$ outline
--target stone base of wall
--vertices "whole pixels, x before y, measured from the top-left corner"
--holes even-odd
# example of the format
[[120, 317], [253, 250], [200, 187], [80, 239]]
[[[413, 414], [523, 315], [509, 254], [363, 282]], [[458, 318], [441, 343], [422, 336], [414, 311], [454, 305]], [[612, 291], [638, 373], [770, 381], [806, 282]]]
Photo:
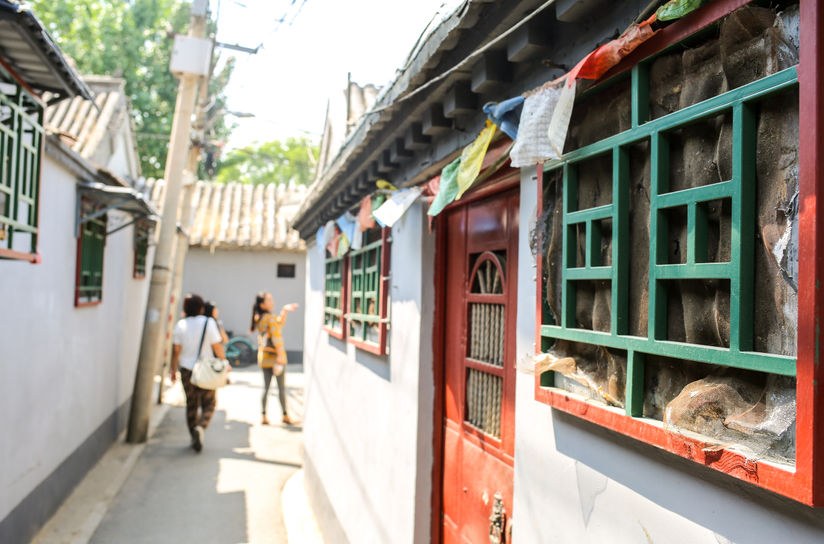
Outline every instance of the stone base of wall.
[[85, 441], [66, 457], [64, 461], [14, 508], [0, 523], [0, 542], [29, 542], [41, 528], [51, 517], [89, 471], [95, 465], [126, 426], [131, 399], [129, 398], [108, 416], [100, 426], [87, 437]]

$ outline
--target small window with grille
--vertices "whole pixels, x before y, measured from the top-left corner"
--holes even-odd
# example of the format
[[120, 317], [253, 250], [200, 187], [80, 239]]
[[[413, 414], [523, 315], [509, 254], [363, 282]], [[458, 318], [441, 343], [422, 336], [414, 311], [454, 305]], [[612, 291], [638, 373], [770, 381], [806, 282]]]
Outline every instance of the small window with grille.
[[137, 222], [134, 233], [134, 264], [133, 277], [136, 279], [143, 279], [146, 275], [147, 258], [149, 243], [150, 229], [147, 225]]
[[296, 278], [296, 265], [287, 263], [277, 263], [277, 278]]
[[356, 235], [364, 236], [362, 248], [349, 252], [349, 280], [347, 321], [348, 325], [348, 341], [360, 348], [382, 356], [388, 352], [387, 335], [389, 325], [388, 310], [389, 245], [391, 229], [377, 227]]
[[[102, 300], [104, 251], [107, 227], [107, 218], [105, 214], [85, 221], [80, 227], [80, 233], [77, 243], [77, 257], [78, 261], [76, 282], [75, 301], [75, 306], [85, 306], [99, 304]], [[87, 200], [83, 199], [82, 204], [82, 216], [92, 215], [96, 209], [96, 205]]]
[[340, 339], [344, 338], [345, 330], [344, 303], [346, 294], [344, 281], [347, 262], [345, 256], [331, 256], [327, 250], [325, 263], [324, 282], [324, 319], [323, 324], [324, 328], [330, 335]]
[[38, 101], [23, 88], [0, 66], [0, 161], [3, 165], [0, 169], [0, 258], [25, 259], [30, 261], [37, 252], [40, 178], [40, 166], [43, 143], [43, 111]]

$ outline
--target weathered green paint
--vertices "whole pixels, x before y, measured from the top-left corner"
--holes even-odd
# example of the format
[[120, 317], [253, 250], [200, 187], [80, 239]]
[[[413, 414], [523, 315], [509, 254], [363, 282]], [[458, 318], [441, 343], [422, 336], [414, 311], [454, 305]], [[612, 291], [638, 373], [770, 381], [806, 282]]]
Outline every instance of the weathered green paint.
[[[627, 414], [636, 417], [642, 413], [645, 354], [649, 354], [790, 376], [796, 374], [796, 358], [753, 351], [755, 214], [757, 129], [754, 102], [776, 92], [797, 84], [796, 67], [790, 68], [649, 122], [648, 67], [636, 67], [632, 73], [632, 129], [567, 153], [562, 159], [545, 165], [545, 171], [563, 168], [563, 227], [561, 311], [561, 325], [550, 325], [546, 319], [541, 329], [542, 340], [562, 339], [624, 350], [628, 353], [627, 384]], [[669, 192], [669, 131], [729, 111], [733, 114], [733, 175], [731, 180], [673, 192]], [[730, 281], [731, 335], [729, 348], [689, 344], [667, 340], [667, 281], [717, 279]], [[629, 145], [649, 138], [651, 155], [650, 198], [649, 327], [647, 337], [628, 336], [629, 246]], [[612, 315], [610, 333], [575, 328], [576, 282], [584, 280], [611, 281]], [[583, 210], [577, 210], [579, 162], [611, 152], [613, 168], [613, 200], [611, 204]], [[708, 262], [708, 201], [730, 199], [732, 212], [730, 262]], [[667, 257], [669, 228], [666, 209], [687, 207], [687, 258], [684, 264], [669, 264]], [[607, 267], [600, 260], [601, 220], [612, 219], [612, 257]], [[581, 224], [586, 230], [585, 263], [576, 262], [577, 230]], [[819, 325], [816, 321], [816, 366], [819, 352]], [[541, 385], [551, 384], [551, 372], [541, 376]]]
[[339, 322], [343, 316], [342, 299], [342, 283], [344, 257], [338, 257], [336, 258], [330, 258], [325, 261], [324, 320], [324, 324], [331, 327], [336, 318]]
[[[367, 342], [367, 328], [364, 323], [377, 323], [381, 322], [379, 303], [380, 305], [380, 275], [383, 240], [378, 240], [358, 250], [351, 251], [349, 255], [350, 268], [350, 288], [349, 305], [347, 317], [350, 329], [349, 336]], [[354, 325], [359, 322], [361, 323], [360, 334], [356, 335]], [[373, 305], [370, 312], [370, 301]]]

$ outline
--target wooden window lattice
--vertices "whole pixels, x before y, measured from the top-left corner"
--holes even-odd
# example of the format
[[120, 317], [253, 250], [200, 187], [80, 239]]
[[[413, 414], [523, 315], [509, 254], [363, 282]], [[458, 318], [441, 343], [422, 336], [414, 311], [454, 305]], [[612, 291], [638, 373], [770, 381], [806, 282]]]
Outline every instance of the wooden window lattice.
[[325, 266], [324, 314], [324, 326], [333, 331], [342, 332], [343, 322], [343, 279], [344, 257], [326, 259]]
[[43, 135], [43, 108], [0, 67], [0, 251], [13, 252], [17, 254], [35, 254], [37, 250], [40, 169]]
[[[107, 219], [104, 215], [84, 222], [81, 227], [79, 243], [79, 260], [78, 275], [76, 289], [76, 304], [83, 305], [96, 303], [102, 301], [104, 249], [107, 225]], [[83, 206], [87, 213], [89, 210], [89, 205], [84, 202]]]
[[134, 274], [133, 274], [135, 278], [144, 278], [146, 275], [146, 265], [149, 242], [149, 228], [139, 225], [135, 229]]
[[[788, 376], [795, 376], [796, 357], [753, 351], [755, 204], [756, 102], [797, 86], [796, 67], [789, 68], [652, 121], [646, 121], [648, 113], [642, 105], [649, 103], [647, 65], [634, 66], [632, 73], [632, 129], [567, 153], [562, 161], [544, 166], [544, 174], [560, 170], [563, 181], [563, 246], [561, 260], [561, 306], [560, 323], [543, 322], [540, 330], [544, 350], [557, 339], [623, 350], [627, 352], [626, 413], [634, 418], [642, 415], [644, 394], [644, 355], [649, 354]], [[674, 129], [724, 113], [732, 113], [732, 178], [726, 181], [669, 192], [668, 187], [669, 134]], [[667, 318], [666, 282], [674, 280], [708, 280], [728, 280], [731, 297], [729, 346], [717, 347], [666, 340]], [[649, 141], [651, 167], [649, 281], [649, 324], [647, 337], [628, 335], [628, 309], [630, 240], [629, 233], [629, 146], [644, 140]], [[582, 161], [607, 154], [612, 162], [612, 204], [577, 210], [577, 170]], [[582, 281], [601, 281], [610, 284], [611, 314], [609, 333], [576, 328], [575, 320], [577, 283]], [[706, 219], [703, 207], [707, 202], [728, 199], [732, 207], [731, 257], [729, 262], [706, 262]], [[666, 260], [667, 210], [686, 207], [688, 231], [686, 262], [671, 264]], [[600, 261], [600, 221], [612, 222], [612, 251], [608, 265]], [[575, 237], [579, 227], [585, 231], [585, 262], [576, 262]], [[552, 371], [541, 376], [541, 386], [553, 386]]]

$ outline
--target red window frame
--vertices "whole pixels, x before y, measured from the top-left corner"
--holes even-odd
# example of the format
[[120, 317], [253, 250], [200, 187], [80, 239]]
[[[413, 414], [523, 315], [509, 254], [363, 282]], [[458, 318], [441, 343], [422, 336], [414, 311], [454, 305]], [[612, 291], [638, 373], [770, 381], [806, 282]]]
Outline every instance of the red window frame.
[[[794, 468], [747, 459], [745, 455], [725, 449], [707, 449], [708, 443], [666, 430], [659, 426], [581, 400], [561, 390], [541, 386], [541, 375], [535, 375], [534, 394], [536, 400], [573, 415], [803, 503], [814, 506], [824, 505], [824, 394], [818, 391], [817, 384], [824, 379], [824, 367], [820, 364], [819, 329], [824, 313], [824, 291], [818, 287], [824, 278], [824, 233], [822, 229], [823, 211], [817, 207], [818, 196], [824, 197], [824, 129], [824, 33], [824, 7], [822, 3], [801, 0], [800, 5], [800, 61], [798, 66], [799, 96], [799, 189], [801, 204], [799, 214], [799, 253], [802, 259], [799, 268], [797, 358], [796, 462]], [[660, 31], [606, 75], [606, 79], [630, 68], [639, 61], [715, 22], [748, 2], [743, 0], [719, 0], [707, 5]], [[541, 295], [543, 291], [541, 258], [537, 262], [536, 327], [536, 353], [540, 352], [540, 330], [542, 318]], [[538, 168], [538, 217], [542, 212], [543, 184], [542, 171]]]
[[[391, 227], [382, 227], [381, 232], [381, 259], [378, 300], [379, 304], [378, 314], [381, 320], [379, 324], [379, 339], [377, 343], [368, 342], [349, 335], [349, 319], [345, 317], [347, 341], [359, 349], [378, 355], [387, 355], [388, 326], [387, 319], [389, 314], [388, 307], [389, 280], [391, 256], [390, 249]], [[348, 314], [351, 292], [352, 272], [349, 254], [345, 258], [346, 264], [345, 269], [347, 273], [346, 278], [346, 310], [344, 316]]]

